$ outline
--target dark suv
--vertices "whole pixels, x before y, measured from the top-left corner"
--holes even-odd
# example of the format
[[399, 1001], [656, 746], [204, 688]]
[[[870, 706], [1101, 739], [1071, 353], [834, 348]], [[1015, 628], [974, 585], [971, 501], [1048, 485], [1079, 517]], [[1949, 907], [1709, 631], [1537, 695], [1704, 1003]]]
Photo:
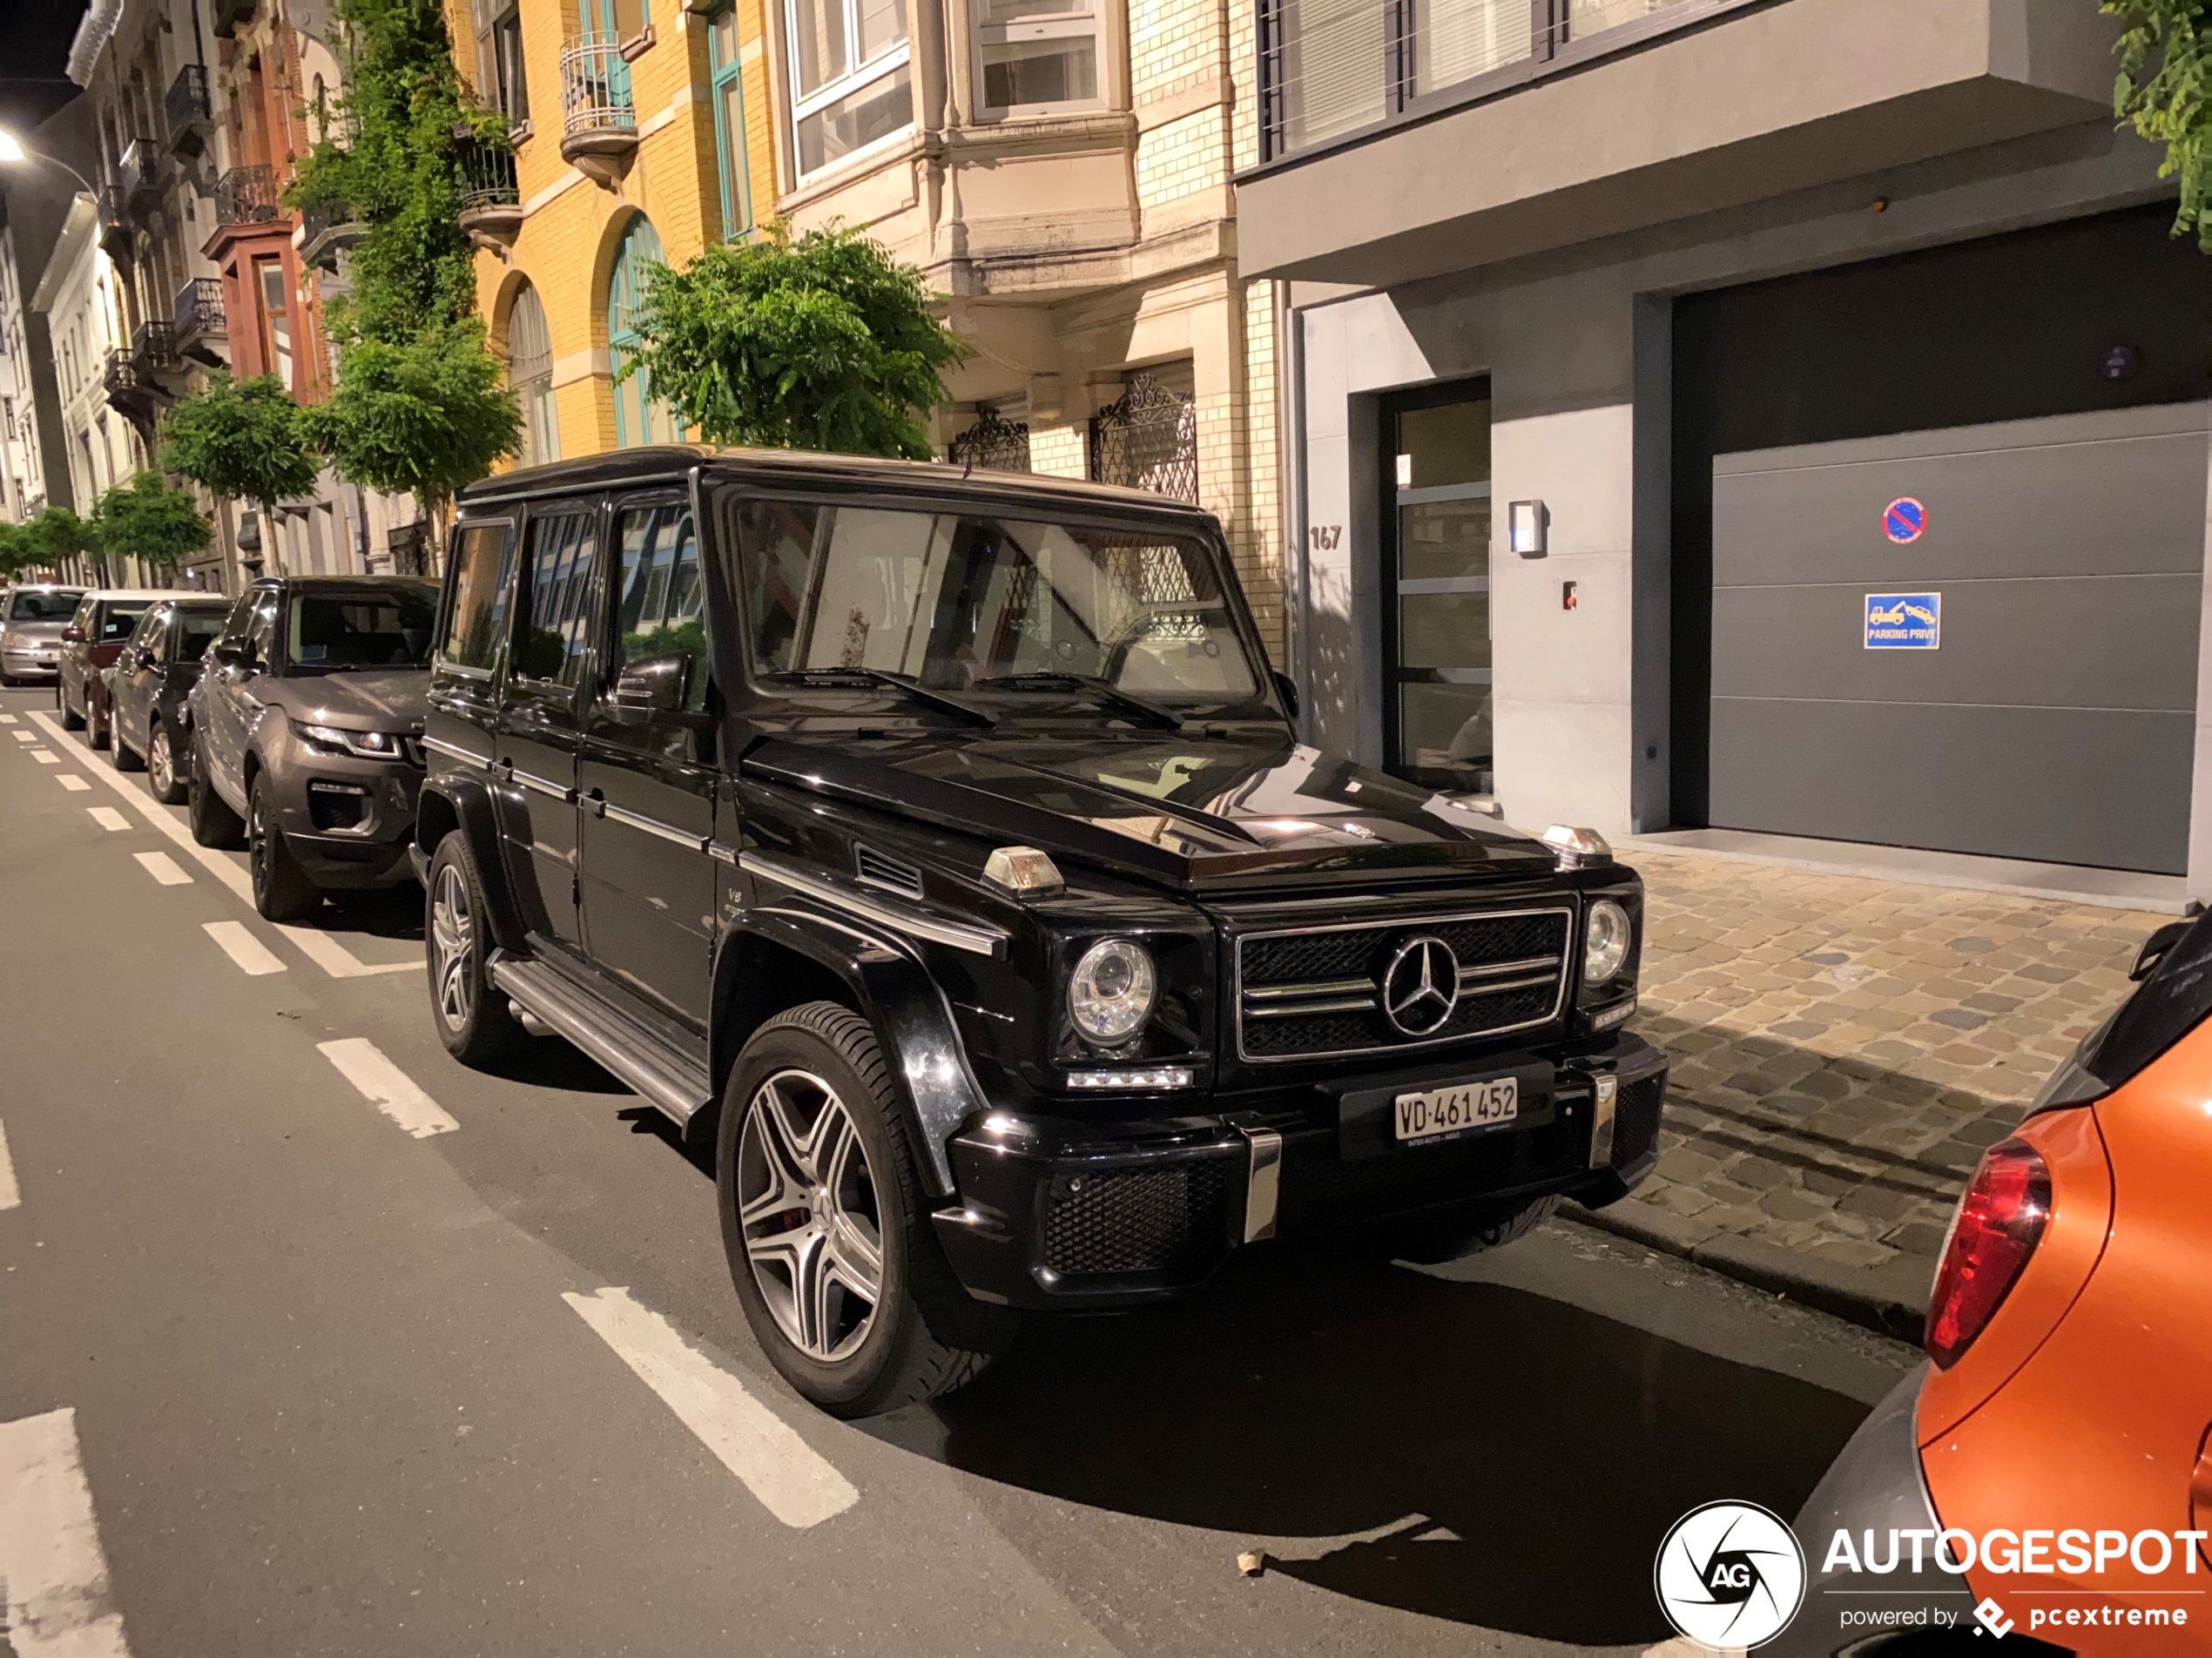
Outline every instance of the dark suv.
[[239, 596], [186, 700], [190, 742], [187, 792], [192, 831], [203, 846], [246, 845], [256, 909], [271, 920], [297, 920], [314, 912], [326, 893], [385, 888], [415, 878], [409, 856], [422, 763], [421, 743], [437, 592], [433, 583], [408, 577], [297, 576], [257, 580]]
[[435, 1019], [448, 1049], [474, 1064], [513, 1042], [523, 1012], [569, 1038], [715, 1152], [723, 1231], [737, 1291], [766, 1352], [802, 1393], [843, 1415], [887, 1409], [964, 1383], [1004, 1346], [1020, 1311], [1125, 1307], [1191, 1289], [1237, 1249], [1351, 1228], [1433, 1259], [1515, 1237], [1569, 1195], [1593, 1205], [1620, 1198], [1653, 1164], [1667, 1062], [1621, 1026], [1635, 1008], [1642, 889], [1588, 830], [1523, 836], [1470, 807], [1299, 744], [1288, 683], [1271, 675], [1212, 517], [1148, 495], [1022, 476], [813, 455], [659, 448], [509, 474], [462, 492], [437, 635], [418, 832]]

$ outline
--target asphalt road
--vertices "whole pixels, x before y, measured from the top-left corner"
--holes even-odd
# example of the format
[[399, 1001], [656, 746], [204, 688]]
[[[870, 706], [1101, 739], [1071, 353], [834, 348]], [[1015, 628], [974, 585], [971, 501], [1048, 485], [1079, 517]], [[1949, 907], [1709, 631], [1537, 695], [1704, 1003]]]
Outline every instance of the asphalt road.
[[[1001, 1367], [954, 1399], [857, 1425], [819, 1416], [785, 1389], [752, 1341], [727, 1282], [708, 1172], [688, 1158], [648, 1108], [555, 1037], [505, 1076], [450, 1062], [430, 1028], [415, 898], [280, 930], [252, 915], [237, 855], [194, 853], [181, 821], [54, 720], [50, 691], [0, 692], [0, 1567], [10, 1610], [0, 1652], [161, 1655], [870, 1653], [1452, 1654], [1647, 1647], [1667, 1634], [1648, 1585], [1666, 1526], [1702, 1500], [1743, 1497], [1791, 1514], [1858, 1421], [1916, 1355], [1893, 1344], [1581, 1228], [1554, 1224], [1504, 1252], [1422, 1271], [1332, 1250], [1251, 1262], [1190, 1304], [1136, 1315], [1034, 1324]], [[1238, 1575], [1243, 1550], [1270, 1555], [1264, 1576]]]

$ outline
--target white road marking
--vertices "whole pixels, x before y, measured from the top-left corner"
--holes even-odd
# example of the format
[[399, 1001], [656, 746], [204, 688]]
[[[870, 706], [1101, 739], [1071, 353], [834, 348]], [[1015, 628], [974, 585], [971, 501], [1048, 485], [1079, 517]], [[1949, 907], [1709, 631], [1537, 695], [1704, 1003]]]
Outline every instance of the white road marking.
[[6, 725], [12, 726], [18, 723], [17, 717], [11, 714], [0, 713], [0, 725]]
[[129, 1658], [122, 1616], [112, 1604], [109, 1574], [83, 1465], [72, 1409], [64, 1409], [0, 1425], [0, 1582], [5, 1585], [4, 1638], [18, 1658]]
[[460, 1125], [368, 1039], [351, 1038], [319, 1044], [319, 1050], [372, 1103], [414, 1137], [422, 1138], [457, 1130]]
[[90, 815], [103, 829], [111, 832], [125, 832], [130, 828], [129, 819], [123, 812], [109, 806], [94, 806], [87, 808]]
[[[250, 880], [243, 870], [221, 852], [197, 845], [184, 821], [152, 801], [118, 773], [97, 772], [93, 774], [112, 787], [156, 829], [170, 839], [250, 907], [253, 900]], [[314, 929], [279, 924], [276, 930], [288, 938], [301, 952], [334, 977], [352, 978], [426, 970], [422, 960], [383, 964], [363, 963], [334, 938]], [[58, 737], [61, 729], [51, 716], [34, 711], [30, 718]]]
[[690, 1346], [660, 1315], [636, 1303], [625, 1287], [606, 1287], [591, 1296], [564, 1292], [563, 1298], [779, 1521], [793, 1528], [809, 1528], [854, 1506], [860, 1493], [843, 1475], [737, 1379]]
[[67, 792], [89, 792], [90, 785], [80, 776], [71, 773], [58, 773], [56, 779]]
[[[21, 1194], [8, 1149], [3, 1123], [0, 1123], [0, 1211], [20, 1206]], [[5, 1625], [0, 1622], [0, 1631], [4, 1631]]]
[[35, 748], [29, 751], [34, 759], [38, 763], [50, 765], [55, 765], [60, 764], [59, 757], [43, 748]]
[[233, 921], [204, 922], [203, 930], [243, 972], [254, 977], [285, 972], [284, 962], [257, 939], [243, 923]]
[[165, 853], [158, 852], [134, 853], [134, 859], [160, 884], [165, 886], [191, 884], [191, 877]]
[[18, 742], [28, 744], [37, 742], [37, 737], [35, 733], [24, 731], [18, 731], [13, 733]]

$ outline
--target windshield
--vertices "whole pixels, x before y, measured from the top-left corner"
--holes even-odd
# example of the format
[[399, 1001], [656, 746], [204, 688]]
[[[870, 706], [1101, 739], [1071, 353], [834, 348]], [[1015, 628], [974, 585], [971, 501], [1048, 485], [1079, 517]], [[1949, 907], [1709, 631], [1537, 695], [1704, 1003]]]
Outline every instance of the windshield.
[[435, 596], [427, 588], [420, 592], [408, 590], [295, 595], [289, 608], [287, 658], [293, 671], [311, 671], [376, 667], [427, 667], [435, 609]]
[[186, 663], [198, 661], [203, 657], [208, 647], [224, 630], [227, 611], [220, 608], [185, 609], [180, 615], [178, 638], [178, 657]]
[[152, 601], [118, 601], [105, 606], [100, 618], [97, 642], [110, 642], [127, 638], [135, 628], [138, 621], [152, 607]]
[[750, 661], [755, 675], [860, 669], [909, 676], [924, 687], [948, 691], [1018, 692], [1026, 689], [1082, 692], [1085, 679], [1148, 698], [1218, 703], [1256, 698], [1259, 681], [1235, 627], [1213, 549], [1197, 536], [965, 513], [751, 500], [737, 509]]
[[44, 622], [65, 623], [73, 614], [83, 596], [83, 590], [24, 590], [14, 594], [6, 619], [12, 622]]

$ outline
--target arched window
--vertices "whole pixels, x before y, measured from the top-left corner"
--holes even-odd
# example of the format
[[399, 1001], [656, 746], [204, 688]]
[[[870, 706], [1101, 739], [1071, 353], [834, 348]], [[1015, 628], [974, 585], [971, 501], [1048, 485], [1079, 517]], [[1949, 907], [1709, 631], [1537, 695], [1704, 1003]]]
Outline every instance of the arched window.
[[560, 452], [552, 388], [552, 351], [545, 313], [534, 288], [526, 282], [516, 295], [509, 313], [507, 334], [509, 381], [518, 398], [523, 420], [523, 463], [536, 464], [558, 459]]
[[[664, 263], [661, 244], [650, 222], [641, 216], [633, 219], [624, 233], [610, 274], [608, 300], [608, 334], [610, 361], [618, 375], [639, 341], [632, 323], [633, 310], [643, 297], [645, 270]], [[680, 435], [673, 414], [665, 402], [654, 398], [646, 375], [642, 370], [617, 381], [615, 387], [616, 442], [618, 448], [677, 441]]]

